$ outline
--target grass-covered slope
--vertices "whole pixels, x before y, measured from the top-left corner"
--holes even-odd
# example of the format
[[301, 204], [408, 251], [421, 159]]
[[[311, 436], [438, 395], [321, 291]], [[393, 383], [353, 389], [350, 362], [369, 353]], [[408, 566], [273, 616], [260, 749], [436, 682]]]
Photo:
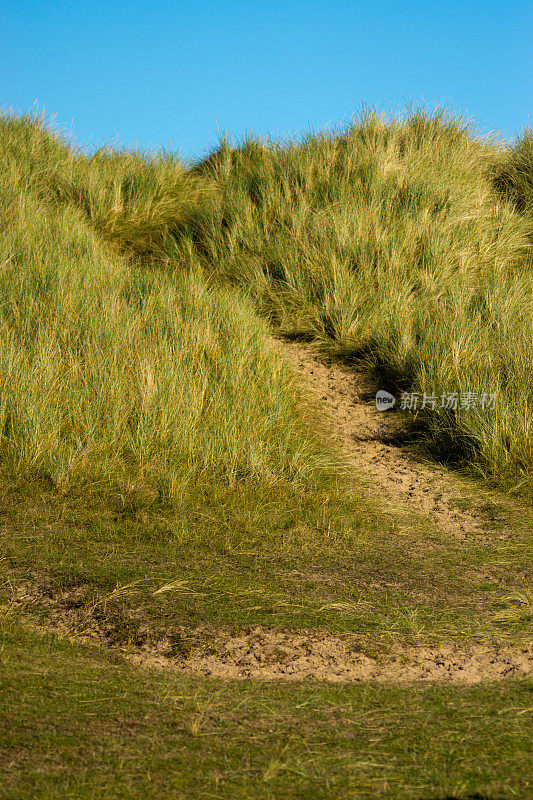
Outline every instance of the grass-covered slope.
[[[3, 456], [20, 469], [42, 469], [61, 483], [74, 474], [123, 476], [170, 496], [193, 474], [207, 470], [229, 480], [254, 475], [276, 479], [314, 476], [323, 459], [303, 432], [301, 405], [294, 401], [289, 378], [268, 347], [266, 328], [251, 304], [280, 331], [316, 338], [324, 347], [346, 357], [356, 357], [378, 374], [381, 387], [436, 397], [436, 408], [420, 415], [428, 442], [435, 452], [455, 458], [508, 487], [530, 494], [533, 474], [533, 274], [530, 254], [531, 143], [528, 134], [510, 150], [479, 140], [461, 124], [445, 116], [413, 114], [400, 121], [366, 115], [342, 133], [310, 135], [301, 142], [268, 145], [251, 139], [235, 149], [226, 143], [188, 172], [175, 157], [103, 150], [89, 157], [75, 151], [35, 118], [4, 118], [0, 126], [2, 213], [3, 375], [7, 388], [3, 401]], [[456, 393], [458, 407], [441, 408], [441, 398]]]
[[[327, 459], [305, 430], [307, 418], [285, 365], [269, 345], [267, 328], [243, 293], [231, 288], [209, 286], [205, 277], [195, 270], [180, 273], [144, 268], [117, 252], [154, 254], [168, 235], [163, 220], [166, 212], [175, 235], [181, 209], [187, 205], [187, 186], [183, 195], [177, 189], [188, 181], [177, 164], [142, 164], [135, 174], [136, 155], [116, 159], [122, 166], [111, 179], [113, 157], [90, 160], [74, 156], [67, 146], [31, 120], [3, 120], [0, 129], [0, 386], [0, 458], [14, 475], [46, 477], [64, 491], [78, 484], [151, 499], [178, 500], [195, 481], [207, 486], [251, 479], [264, 483], [313, 481]], [[129, 199], [125, 213], [114, 179], [125, 193], [124, 165], [131, 167]]]
[[[437, 395], [457, 392], [460, 407], [426, 415], [428, 441], [441, 453], [458, 455], [487, 476], [523, 490], [531, 489], [533, 446], [531, 422], [533, 415], [533, 275], [528, 245], [533, 221], [507, 201], [508, 194], [495, 191], [492, 178], [506, 162], [518, 188], [518, 171], [522, 177], [519, 191], [528, 194], [524, 165], [530, 148], [527, 138], [510, 152], [477, 140], [466, 128], [444, 117], [413, 115], [402, 121], [388, 121], [369, 115], [340, 135], [314, 135], [297, 144], [267, 146], [251, 139], [235, 150], [224, 144], [192, 172], [212, 178], [220, 188], [224, 198], [214, 209], [208, 236], [212, 244], [205, 266], [245, 287], [283, 331], [315, 337], [329, 349], [346, 356], [359, 356], [380, 374], [382, 387]], [[461, 408], [461, 396], [468, 391], [477, 394], [477, 408]], [[497, 394], [495, 411], [481, 409], [481, 397]]]

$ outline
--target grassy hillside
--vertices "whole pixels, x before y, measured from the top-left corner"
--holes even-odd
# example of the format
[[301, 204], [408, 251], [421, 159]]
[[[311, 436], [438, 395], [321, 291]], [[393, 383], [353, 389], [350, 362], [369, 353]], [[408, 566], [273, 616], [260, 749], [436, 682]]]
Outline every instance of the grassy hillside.
[[[420, 415], [431, 447], [441, 455], [459, 457], [483, 475], [530, 493], [533, 470], [533, 388], [530, 377], [533, 369], [533, 277], [529, 238], [533, 225], [523, 198], [515, 209], [517, 193], [531, 198], [530, 140], [526, 138], [509, 152], [478, 140], [460, 124], [440, 116], [430, 118], [415, 114], [402, 121], [389, 122], [369, 115], [340, 135], [313, 135], [298, 143], [269, 147], [251, 139], [235, 150], [224, 144], [192, 172], [211, 177], [223, 191], [223, 201], [214, 209], [208, 235], [211, 247], [203, 263], [222, 277], [247, 288], [260, 308], [285, 332], [315, 338], [332, 352], [359, 359], [379, 376], [379, 386], [397, 392], [401, 390], [440, 397], [444, 393], [497, 395], [495, 412], [472, 408], [445, 409]], [[508, 178], [494, 180], [508, 162]]]
[[[415, 115], [393, 123], [368, 115], [341, 134], [311, 136], [293, 144], [223, 143], [204, 162], [187, 169], [173, 156], [102, 150], [88, 157], [35, 117], [0, 118], [0, 711], [0, 793], [7, 798], [283, 798], [517, 798], [530, 794], [530, 686], [506, 659], [508, 650], [525, 659], [531, 632], [531, 507], [477, 490], [466, 497], [477, 522], [467, 533], [444, 530], [410, 505], [402, 510], [384, 504], [345, 466], [316, 411], [270, 338], [272, 330], [304, 337], [372, 372], [381, 388], [416, 391], [498, 393], [495, 409], [439, 409], [416, 418], [431, 448], [528, 497], [532, 491], [533, 305], [530, 141], [527, 136], [512, 149], [481, 142], [451, 119]], [[429, 681], [329, 683], [218, 679], [174, 672], [193, 653], [226, 657], [229, 642], [266, 633], [297, 639], [304, 660], [310, 635], [329, 661], [328, 636], [346, 637], [355, 656], [382, 664], [399, 652], [406, 671], [436, 667]], [[482, 649], [500, 677], [474, 686], [440, 682], [445, 659], [459, 672]], [[286, 663], [283, 648], [258, 649], [258, 663]], [[165, 662], [160, 673], [149, 660]]]
[[[1, 129], [4, 212], [4, 290], [28, 325], [40, 325], [39, 354], [27, 352], [19, 374], [54, 387], [55, 421], [41, 420], [48, 432], [39, 447], [18, 441], [17, 411], [8, 411], [10, 451], [19, 465], [55, 463], [59, 475], [88, 463], [100, 436], [106, 439], [108, 471], [117, 472], [113, 459], [175, 481], [177, 448], [193, 472], [222, 459], [224, 475], [314, 473], [316, 451], [291, 429], [300, 412], [289, 400], [288, 380], [267, 350], [265, 325], [259, 321], [244, 293], [276, 330], [317, 339], [326, 349], [360, 361], [379, 376], [380, 387], [437, 397], [436, 409], [419, 415], [428, 443], [436, 454], [456, 458], [491, 479], [523, 493], [531, 493], [533, 468], [533, 330], [533, 274], [530, 253], [531, 142], [529, 134], [509, 151], [478, 139], [460, 123], [441, 115], [415, 115], [391, 122], [369, 114], [341, 134], [313, 135], [285, 146], [250, 140], [233, 149], [227, 142], [188, 172], [173, 156], [102, 150], [90, 158], [75, 152], [38, 121], [26, 118], [4, 118]], [[43, 308], [53, 308], [72, 366], [61, 374], [55, 331], [42, 331]], [[74, 422], [70, 397], [101, 405]], [[74, 376], [80, 365], [80, 339], [88, 338], [83, 388]], [[31, 367], [47, 347], [48, 377]], [[442, 395], [457, 394], [458, 408], [440, 408]], [[20, 337], [13, 314], [3, 312], [11, 336]], [[476, 394], [476, 407], [461, 407], [465, 393]], [[100, 304], [114, 307], [111, 315], [95, 313]], [[494, 398], [495, 409], [482, 408], [481, 398]], [[93, 369], [99, 372], [94, 386], [86, 381]], [[28, 291], [25, 273], [40, 292]], [[61, 412], [70, 420], [61, 427], [56, 418]], [[114, 364], [104, 368], [101, 353]], [[74, 323], [74, 340], [66, 331]]]
[[182, 272], [140, 268], [139, 259], [170, 251], [169, 236], [176, 236], [197, 197], [179, 165], [172, 161], [150, 164], [135, 156], [76, 157], [67, 146], [37, 124], [27, 120], [4, 120], [0, 128], [0, 193], [2, 197], [0, 259], [0, 382], [2, 386], [0, 417], [2, 465], [17, 476], [45, 478], [63, 491], [76, 486], [121, 493], [146, 500], [179, 501], [199, 479], [203, 485], [251, 480], [264, 484], [315, 482], [329, 457], [308, 433], [308, 415], [284, 364], [269, 344], [267, 328], [241, 290], [210, 286], [208, 277], [193, 268]]

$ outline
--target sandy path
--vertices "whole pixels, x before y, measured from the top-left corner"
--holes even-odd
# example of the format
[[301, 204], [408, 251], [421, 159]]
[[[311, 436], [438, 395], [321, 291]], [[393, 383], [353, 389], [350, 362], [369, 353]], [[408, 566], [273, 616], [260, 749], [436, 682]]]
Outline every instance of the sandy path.
[[[378, 411], [373, 401], [369, 400], [370, 388], [368, 380], [362, 375], [328, 357], [317, 354], [312, 345], [276, 339], [275, 344], [305, 381], [313, 396], [329, 418], [333, 436], [340, 442], [343, 451], [371, 491], [372, 496], [379, 499], [380, 504], [397, 512], [421, 513], [446, 532], [462, 538], [484, 535], [484, 524], [487, 519], [487, 506], [497, 513], [505, 510], [512, 503], [503, 497], [494, 498], [487, 490], [480, 499], [463, 486], [457, 476], [452, 475], [439, 465], [425, 464], [402, 445], [401, 422], [386, 412]], [[505, 528], [497, 532], [505, 537]], [[461, 505], [472, 507], [466, 511]]]

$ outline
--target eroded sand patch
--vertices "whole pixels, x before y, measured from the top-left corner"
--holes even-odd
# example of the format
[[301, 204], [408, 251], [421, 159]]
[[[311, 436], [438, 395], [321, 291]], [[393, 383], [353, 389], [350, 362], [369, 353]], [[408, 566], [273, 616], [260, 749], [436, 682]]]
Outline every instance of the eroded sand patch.
[[378, 681], [402, 682], [417, 681], [469, 684], [511, 677], [521, 677], [533, 673], [533, 645], [486, 644], [451, 641], [435, 645], [414, 646], [390, 641], [384, 647], [375, 637], [352, 634], [335, 635], [324, 631], [286, 631], [257, 627], [240, 631], [206, 626], [191, 628], [175, 626], [171, 629], [151, 628], [144, 623], [130, 631], [122, 618], [117, 626], [111, 617], [77, 605], [81, 598], [79, 590], [64, 590], [58, 597], [47, 596], [28, 585], [19, 589], [11, 603], [0, 610], [6, 616], [20, 610], [27, 625], [45, 634], [51, 633], [76, 643], [96, 645], [121, 655], [136, 666], [228, 679], [293, 680], [309, 679], [333, 682]]
[[493, 646], [482, 644], [465, 645], [449, 644], [436, 646], [404, 647], [395, 645], [385, 657], [372, 658], [361, 651], [361, 639], [356, 643], [348, 636], [339, 637], [315, 632], [299, 633], [279, 632], [256, 627], [250, 632], [235, 636], [220, 634], [211, 643], [207, 652], [200, 647], [184, 659], [170, 658], [162, 653], [141, 651], [125, 653], [127, 659], [140, 665], [227, 679], [299, 680], [310, 679], [333, 682], [378, 681], [402, 682], [421, 681], [471, 684], [504, 678], [525, 676], [533, 671], [533, 646]]
[[[447, 471], [438, 465], [426, 465], [402, 445], [403, 434], [400, 422], [386, 412], [378, 411], [370, 400], [371, 390], [369, 382], [364, 375], [330, 357], [318, 353], [313, 345], [281, 339], [274, 339], [276, 348], [282, 352], [309, 388], [313, 398], [324, 411], [329, 420], [332, 435], [340, 444], [347, 459], [372, 487], [381, 506], [388, 506], [391, 510], [422, 513], [444, 531], [460, 538], [484, 537], [487, 514], [475, 503], [480, 499], [463, 490]], [[485, 493], [479, 506], [492, 507], [494, 515], [505, 518], [506, 506], [512, 507], [512, 503], [503, 497], [491, 498], [489, 491]], [[505, 539], [506, 533], [504, 524], [496, 534]], [[494, 531], [489, 531], [487, 535], [494, 536]]]

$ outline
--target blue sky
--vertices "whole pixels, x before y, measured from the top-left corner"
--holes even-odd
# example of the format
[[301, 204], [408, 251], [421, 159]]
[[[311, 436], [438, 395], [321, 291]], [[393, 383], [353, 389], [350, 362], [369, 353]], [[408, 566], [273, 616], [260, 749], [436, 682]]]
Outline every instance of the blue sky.
[[82, 145], [98, 145], [115, 140], [125, 146], [173, 148], [187, 158], [200, 156], [217, 143], [219, 129], [241, 137], [248, 132], [285, 136], [344, 122], [364, 104], [387, 110], [405, 107], [406, 102], [447, 105], [474, 119], [483, 131], [496, 130], [510, 138], [532, 123], [533, 77], [533, 3], [514, 0], [503, 2], [457, 0], [400, 2], [289, 0], [285, 2], [197, 1], [109, 2], [42, 0], [0, 0], [0, 103], [5, 109], [28, 110], [36, 102]]

